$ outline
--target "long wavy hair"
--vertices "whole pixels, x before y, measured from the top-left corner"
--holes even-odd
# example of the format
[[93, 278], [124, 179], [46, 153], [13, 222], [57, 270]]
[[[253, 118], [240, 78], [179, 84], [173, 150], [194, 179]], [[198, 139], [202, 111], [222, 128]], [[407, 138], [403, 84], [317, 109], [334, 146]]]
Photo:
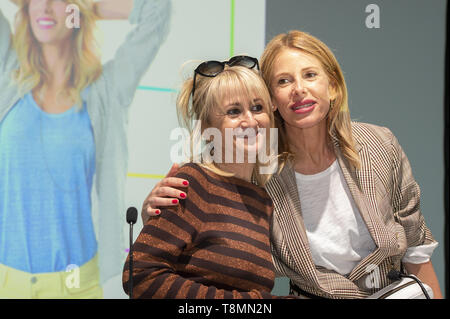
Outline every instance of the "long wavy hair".
[[[102, 69], [101, 61], [96, 40], [94, 36], [97, 17], [94, 11], [93, 0], [66, 0], [67, 5], [74, 4], [80, 9], [80, 28], [74, 28], [71, 41], [72, 48], [69, 62], [65, 71], [65, 78], [68, 80], [65, 84], [65, 89], [59, 93], [67, 96], [81, 107], [81, 94], [82, 90], [92, 83], [101, 75]], [[31, 26], [28, 10], [30, 0], [17, 0], [16, 2], [19, 8], [15, 18], [15, 31], [12, 37], [13, 46], [17, 54], [19, 65], [18, 69], [13, 72], [13, 79], [19, 87], [21, 93], [23, 94], [37, 88], [45, 88], [45, 84], [49, 79], [48, 67], [44, 60], [41, 47], [34, 35]]]
[[[326, 122], [329, 137], [332, 142], [336, 138], [339, 143], [340, 148], [344, 156], [354, 168], [360, 168], [360, 160], [354, 146], [354, 142], [351, 127], [351, 121], [348, 103], [348, 96], [347, 89], [343, 73], [336, 58], [332, 52], [323, 42], [307, 33], [296, 30], [283, 34], [279, 34], [270, 41], [266, 47], [261, 58], [261, 69], [262, 75], [272, 95], [273, 92], [271, 87], [274, 67], [274, 63], [278, 55], [285, 48], [298, 49], [318, 59], [326, 73], [331, 83], [334, 84], [336, 91], [336, 98], [333, 102], [333, 106], [329, 111]], [[275, 112], [275, 123], [279, 130], [279, 153], [286, 159], [293, 156], [289, 147], [285, 130], [284, 120], [277, 109]]]

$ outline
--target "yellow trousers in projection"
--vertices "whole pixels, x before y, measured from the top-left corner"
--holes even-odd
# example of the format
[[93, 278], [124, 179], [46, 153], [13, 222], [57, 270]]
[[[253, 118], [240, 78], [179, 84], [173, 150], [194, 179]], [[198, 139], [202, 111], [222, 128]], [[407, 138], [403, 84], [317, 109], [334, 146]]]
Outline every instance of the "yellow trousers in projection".
[[80, 267], [68, 267], [67, 271], [48, 273], [40, 273], [34, 274], [25, 272], [0, 264], [0, 299], [10, 298], [19, 299], [88, 299], [103, 298], [103, 291], [99, 280], [98, 259], [97, 254], [95, 257]]

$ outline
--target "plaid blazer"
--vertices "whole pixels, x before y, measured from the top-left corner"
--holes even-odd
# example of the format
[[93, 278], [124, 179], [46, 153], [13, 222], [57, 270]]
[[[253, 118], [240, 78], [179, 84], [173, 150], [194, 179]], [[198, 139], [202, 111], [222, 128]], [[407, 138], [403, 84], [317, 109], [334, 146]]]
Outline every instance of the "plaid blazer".
[[333, 141], [337, 158], [352, 196], [377, 247], [371, 254], [364, 258], [360, 262], [348, 275], [344, 276], [334, 271], [314, 265], [302, 217], [301, 204], [299, 198], [294, 169], [291, 163], [287, 163], [279, 174], [273, 176], [265, 186], [272, 199], [275, 207], [271, 232], [271, 246], [275, 267], [278, 275], [290, 277], [292, 283], [307, 293], [326, 298], [363, 298], [390, 284], [387, 274], [391, 269], [399, 270], [401, 266], [401, 259], [408, 247], [431, 243], [435, 241], [426, 225], [420, 210], [420, 190], [412, 175], [410, 164], [398, 141], [389, 129], [369, 124], [352, 122], [352, 131], [356, 147], [361, 163], [361, 169], [351, 167], [340, 151], [338, 139], [334, 136]]

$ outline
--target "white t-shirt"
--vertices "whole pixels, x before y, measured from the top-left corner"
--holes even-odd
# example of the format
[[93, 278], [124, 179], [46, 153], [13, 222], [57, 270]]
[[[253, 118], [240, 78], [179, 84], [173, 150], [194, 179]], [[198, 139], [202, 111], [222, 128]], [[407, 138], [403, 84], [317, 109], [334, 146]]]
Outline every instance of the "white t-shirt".
[[[358, 209], [351, 195], [338, 162], [336, 159], [331, 166], [322, 172], [311, 175], [305, 175], [295, 172], [301, 204], [303, 219], [314, 263], [327, 269], [333, 270], [343, 275], [347, 275], [360, 261], [374, 251], [376, 246]], [[429, 245], [408, 248], [405, 257], [401, 260], [405, 262], [420, 263], [428, 261], [433, 251], [437, 246], [437, 242]]]

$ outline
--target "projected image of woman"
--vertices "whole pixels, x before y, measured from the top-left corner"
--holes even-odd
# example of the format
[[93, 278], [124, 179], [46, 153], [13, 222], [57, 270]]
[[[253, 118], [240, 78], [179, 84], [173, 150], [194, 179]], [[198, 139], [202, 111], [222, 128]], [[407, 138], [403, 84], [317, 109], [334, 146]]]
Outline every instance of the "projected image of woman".
[[[14, 33], [0, 10], [0, 144], [0, 298], [94, 298], [103, 296], [101, 284], [120, 272], [124, 256], [125, 241], [121, 238], [123, 214], [123, 197], [127, 158], [126, 133], [127, 112], [139, 83], [167, 34], [171, 6], [169, 0], [108, 0], [96, 2], [89, 0], [13, 0], [17, 8]], [[95, 46], [94, 29], [97, 19], [127, 19], [135, 26], [116, 53], [114, 58], [103, 66]], [[79, 26], [69, 23], [68, 15], [79, 13]], [[76, 268], [76, 272], [65, 272]]]

